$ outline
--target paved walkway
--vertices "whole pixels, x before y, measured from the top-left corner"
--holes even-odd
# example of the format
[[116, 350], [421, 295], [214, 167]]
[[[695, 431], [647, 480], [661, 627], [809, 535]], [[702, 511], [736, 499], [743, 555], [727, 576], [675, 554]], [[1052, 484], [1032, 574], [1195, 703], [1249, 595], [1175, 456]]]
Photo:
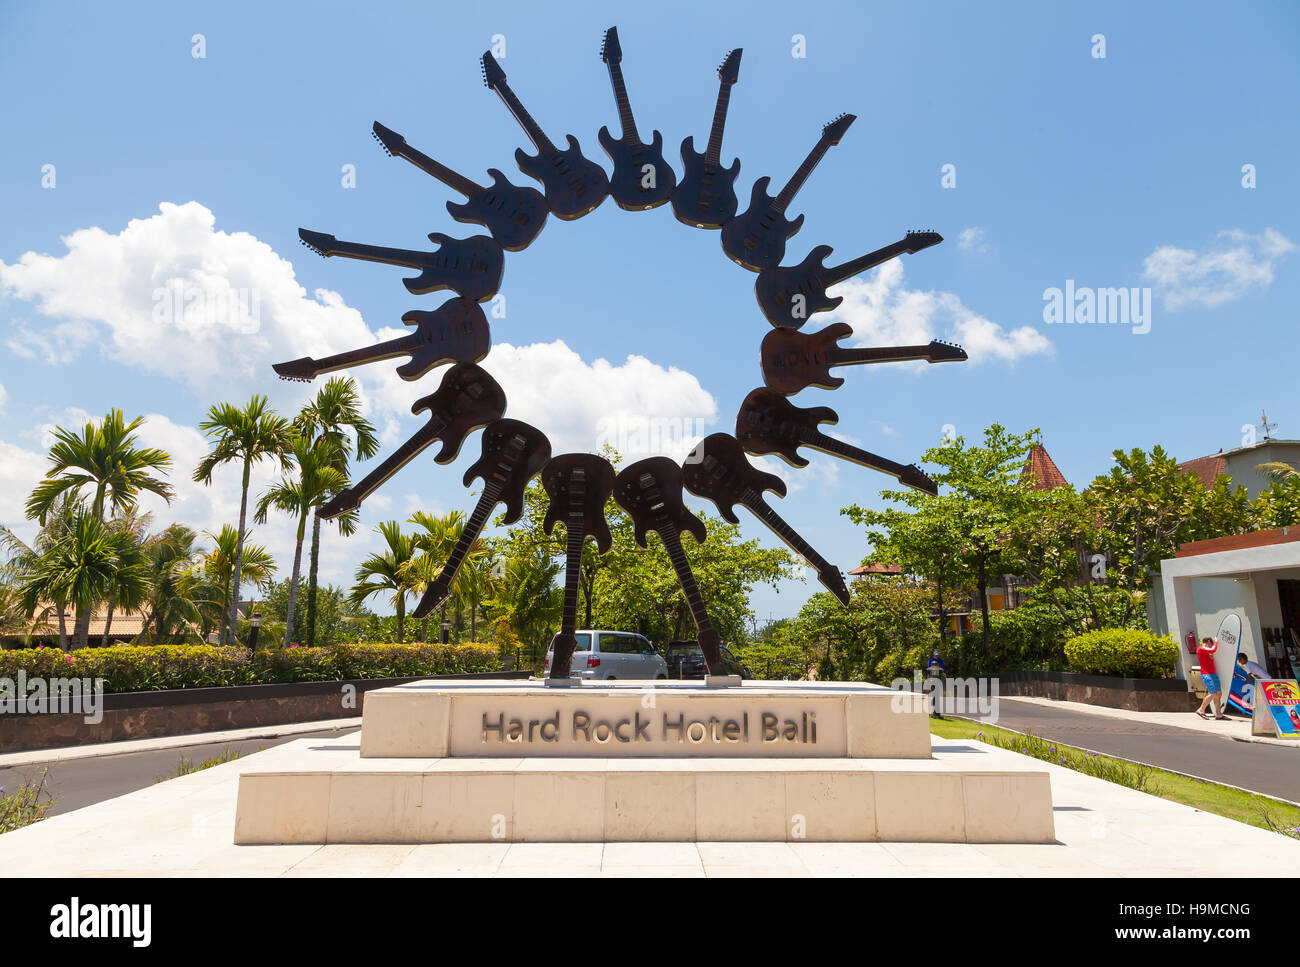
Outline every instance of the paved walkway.
[[[903, 843], [653, 843], [354, 845], [234, 846], [232, 842], [238, 776], [245, 759], [172, 780], [0, 836], [0, 866], [8, 876], [533, 876], [553, 878], [567, 876], [803, 876], [1184, 877], [1222, 875], [1224, 855], [1267, 856], [1259, 872], [1290, 876], [1300, 865], [1300, 841], [1037, 761], [1029, 764], [1050, 774], [1058, 843], [1051, 845]], [[1026, 769], [1024, 757], [977, 742], [934, 739], [935, 757], [963, 760], [982, 755], [999, 767]], [[292, 756], [290, 745], [258, 755]]]
[[1300, 804], [1300, 745], [1274, 740], [1266, 743], [1231, 741], [1247, 722], [1207, 722], [1194, 715], [1182, 713], [1145, 713], [1096, 707], [1078, 703], [1016, 697], [1000, 699], [997, 725], [1090, 750], [1257, 792]]

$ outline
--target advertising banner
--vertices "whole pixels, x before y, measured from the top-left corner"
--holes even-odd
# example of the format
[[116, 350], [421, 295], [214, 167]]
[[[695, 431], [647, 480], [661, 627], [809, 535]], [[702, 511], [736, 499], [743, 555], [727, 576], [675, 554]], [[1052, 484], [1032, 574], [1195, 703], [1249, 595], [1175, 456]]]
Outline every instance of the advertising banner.
[[1252, 728], [1252, 735], [1271, 735], [1280, 738], [1300, 739], [1300, 684], [1295, 680], [1266, 679], [1257, 683]]

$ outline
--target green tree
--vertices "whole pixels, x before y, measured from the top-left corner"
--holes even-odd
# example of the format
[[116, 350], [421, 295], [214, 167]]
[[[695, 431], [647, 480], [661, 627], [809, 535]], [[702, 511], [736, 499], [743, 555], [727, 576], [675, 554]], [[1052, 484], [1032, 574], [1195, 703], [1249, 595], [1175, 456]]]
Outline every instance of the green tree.
[[[378, 452], [379, 442], [373, 425], [362, 416], [362, 403], [354, 380], [349, 377], [332, 377], [305, 406], [294, 421], [296, 431], [314, 444], [325, 444], [334, 458], [333, 467], [343, 474], [345, 483], [350, 474], [349, 462], [355, 446], [355, 455], [360, 460], [367, 460]], [[321, 519], [315, 515], [312, 526], [306, 616], [306, 642], [316, 644], [316, 610]], [[338, 518], [340, 533], [344, 534], [342, 518]]]
[[236, 564], [240, 565], [240, 585], [251, 583], [264, 595], [277, 569], [272, 556], [265, 546], [248, 543], [246, 533], [242, 542], [236, 529], [226, 523], [215, 534], [209, 531], [204, 533], [215, 545], [204, 557], [204, 574], [222, 590], [221, 640], [237, 644], [237, 636], [226, 636], [229, 619], [234, 610], [230, 597], [234, 586], [233, 577]]
[[[264, 524], [272, 508], [297, 517], [294, 558], [290, 581], [290, 589], [284, 643], [287, 648], [295, 632], [295, 608], [301, 568], [302, 549], [308, 516], [346, 485], [346, 476], [337, 469], [338, 458], [329, 442], [319, 440], [314, 443], [306, 438], [297, 436], [293, 443], [292, 453], [297, 472], [293, 477], [286, 476], [259, 497], [254, 517], [255, 523]], [[340, 532], [346, 535], [354, 533], [358, 513], [348, 510], [337, 519]]]
[[226, 625], [230, 630], [228, 643], [233, 644], [235, 616], [242, 579], [244, 542], [247, 532], [247, 512], [252, 466], [265, 459], [274, 460], [286, 472], [291, 469], [291, 455], [294, 437], [289, 421], [277, 415], [270, 409], [267, 397], [254, 394], [243, 408], [227, 403], [216, 404], [210, 408], [199, 428], [213, 441], [212, 449], [200, 462], [193, 475], [195, 481], [210, 485], [216, 468], [227, 463], [239, 463], [242, 471], [240, 511], [232, 572], [232, 587]]
[[147, 593], [140, 607], [143, 619], [137, 643], [161, 644], [165, 640], [201, 643], [207, 627], [220, 622], [223, 612], [223, 587], [207, 579], [202, 570], [203, 551], [196, 531], [184, 525], [174, 523], [146, 541], [144, 545], [148, 568]]
[[389, 600], [396, 609], [398, 642], [404, 642], [404, 623], [407, 597], [415, 592], [420, 580], [412, 565], [418, 552], [413, 534], [403, 534], [397, 521], [381, 522], [377, 529], [385, 541], [386, 549], [367, 558], [358, 566], [355, 576], [356, 581], [351, 590], [350, 599], [353, 604], [359, 606], [376, 593], [390, 592]]
[[[108, 509], [120, 516], [133, 508], [142, 492], [152, 492], [170, 503], [173, 493], [171, 486], [155, 475], [155, 471], [166, 472], [172, 463], [170, 455], [160, 449], [140, 446], [135, 433], [144, 421], [138, 417], [127, 424], [121, 410], [112, 409], [100, 423], [86, 422], [80, 434], [60, 427], [54, 430], [54, 443], [49, 451], [50, 468], [31, 494], [26, 505], [26, 515], [43, 525], [50, 510], [62, 495], [69, 494], [80, 496], [87, 487], [92, 491], [87, 514], [102, 525]], [[79, 599], [74, 634], [78, 647], [85, 647], [93, 610], [102, 600]], [[94, 586], [94, 582], [84, 582], [81, 590]]]

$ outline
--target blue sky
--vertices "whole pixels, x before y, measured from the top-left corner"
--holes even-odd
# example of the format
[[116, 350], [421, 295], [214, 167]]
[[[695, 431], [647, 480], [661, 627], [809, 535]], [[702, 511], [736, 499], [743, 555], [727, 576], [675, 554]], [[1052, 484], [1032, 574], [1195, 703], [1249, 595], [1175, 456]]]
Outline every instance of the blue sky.
[[[1112, 448], [1162, 444], [1182, 460], [1236, 445], [1265, 408], [1282, 437], [1300, 437], [1294, 354], [1300, 234], [1297, 182], [1300, 12], [1293, 4], [650, 4], [130, 4], [0, 4], [0, 80], [6, 90], [0, 180], [0, 521], [26, 534], [21, 501], [42, 469], [47, 429], [116, 407], [148, 417], [145, 438], [176, 453], [178, 502], [157, 516], [213, 529], [236, 511], [237, 472], [208, 489], [187, 482], [203, 443], [194, 428], [211, 402], [265, 392], [287, 413], [309, 389], [274, 379], [270, 362], [352, 348], [398, 326], [406, 309], [437, 307], [444, 295], [409, 296], [395, 268], [314, 256], [296, 243], [299, 225], [378, 244], [419, 248], [428, 232], [470, 235], [442, 207], [459, 196], [373, 144], [368, 129], [378, 119], [433, 156], [475, 179], [497, 166], [516, 184], [532, 184], [512, 162], [525, 137], [479, 76], [477, 57], [500, 35], [511, 85], [554, 141], [575, 133], [588, 156], [608, 166], [595, 131], [618, 120], [598, 46], [605, 26], [619, 25], [631, 102], [643, 136], [659, 128], [675, 167], [681, 138], [706, 139], [723, 54], [745, 48], [725, 133], [724, 160], [739, 156], [742, 206], [759, 174], [784, 184], [830, 118], [845, 110], [859, 117], [791, 206], [808, 217], [785, 262], [824, 242], [845, 260], [923, 226], [943, 233], [945, 244], [881, 268], [842, 288], [846, 305], [804, 327], [848, 321], [859, 345], [950, 338], [971, 349], [969, 364], [876, 366], [845, 370], [839, 391], [805, 390], [795, 403], [836, 407], [845, 439], [907, 464], [951, 428], [971, 438], [990, 422], [1043, 429], [1043, 441], [1068, 479], [1081, 485], [1108, 468]], [[722, 255], [717, 234], [680, 226], [667, 208], [629, 214], [609, 203], [575, 223], [552, 219], [530, 250], [506, 256], [504, 318], [491, 318], [496, 347], [485, 364], [511, 393], [511, 415], [539, 423], [563, 450], [594, 446], [607, 410], [685, 431], [659, 448], [679, 457], [695, 434], [731, 429], [737, 404], [759, 381], [757, 345], [768, 329], [752, 298], [753, 276]], [[836, 512], [847, 503], [874, 503], [891, 478], [820, 456], [807, 471], [781, 470], [792, 491], [777, 509], [833, 562], [851, 569], [867, 550], [860, 534]], [[363, 512], [364, 533], [325, 544], [324, 577], [342, 583], [377, 540], [369, 530], [378, 520], [473, 506], [459, 480], [476, 444], [450, 469], [424, 459], [395, 478]], [[1044, 290], [1074, 286], [1151, 288], [1150, 326], [1045, 324]], [[406, 410], [438, 377], [404, 385], [382, 364], [356, 371], [388, 451], [421, 425]], [[203, 313], [182, 320], [156, 316], [155, 290], [170, 284], [208, 293]], [[812, 581], [754, 595], [760, 617], [791, 615], [819, 585]], [[221, 292], [256, 292], [256, 324], [222, 309]], [[288, 565], [290, 522], [281, 519], [256, 532]], [[342, 166], [355, 165], [356, 187], [342, 187]], [[943, 165], [955, 165], [956, 187], [942, 187]], [[1254, 165], [1255, 188], [1243, 187], [1243, 165]], [[792, 57], [794, 35], [804, 36], [806, 57]], [[746, 534], [775, 539], [746, 519]]]

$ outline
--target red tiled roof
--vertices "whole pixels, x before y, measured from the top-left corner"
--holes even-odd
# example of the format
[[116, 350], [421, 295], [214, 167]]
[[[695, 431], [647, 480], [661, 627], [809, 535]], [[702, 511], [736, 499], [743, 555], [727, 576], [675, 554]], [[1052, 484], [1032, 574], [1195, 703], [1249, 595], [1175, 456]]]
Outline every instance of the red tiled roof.
[[902, 568], [896, 565], [879, 563], [870, 565], [862, 566], [854, 569], [849, 572], [849, 576], [880, 575], [898, 575], [903, 573]]
[[1041, 444], [1034, 444], [1028, 454], [1021, 479], [1032, 478], [1034, 489], [1047, 490], [1067, 485], [1068, 482], [1045, 449]]
[[1175, 557], [1180, 558], [1227, 551], [1268, 546], [1284, 543], [1300, 541], [1300, 527], [1285, 527], [1284, 528], [1259, 531], [1202, 540], [1179, 545]]
[[1226, 458], [1220, 453], [1187, 461], [1179, 464], [1179, 470], [1185, 473], [1193, 473], [1198, 477], [1202, 484], [1208, 488], [1212, 487], [1217, 476], [1226, 473]]

